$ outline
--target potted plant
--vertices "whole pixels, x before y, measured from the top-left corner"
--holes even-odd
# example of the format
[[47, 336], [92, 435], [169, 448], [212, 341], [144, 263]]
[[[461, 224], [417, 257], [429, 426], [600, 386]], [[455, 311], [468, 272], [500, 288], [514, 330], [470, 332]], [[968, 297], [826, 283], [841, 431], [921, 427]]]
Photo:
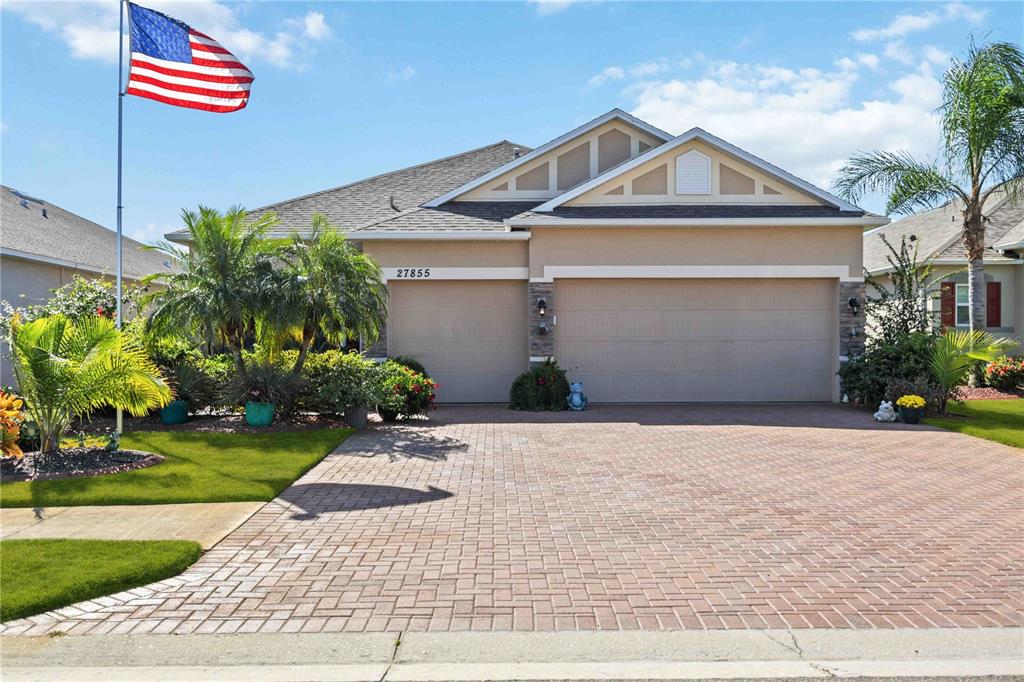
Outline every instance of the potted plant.
[[918, 424], [925, 411], [926, 401], [920, 396], [912, 394], [900, 396], [896, 403], [899, 409], [899, 414], [902, 421], [908, 424]]
[[212, 397], [213, 389], [211, 380], [202, 370], [190, 364], [181, 364], [169, 371], [175, 390], [176, 399], [160, 410], [161, 422], [165, 424], [181, 424], [187, 422], [190, 414], [212, 403]]
[[244, 375], [236, 375], [228, 388], [232, 403], [244, 403], [246, 423], [254, 427], [268, 427], [273, 421], [275, 413], [284, 413], [295, 397], [301, 393], [300, 385], [301, 379], [288, 371], [271, 363], [256, 363], [249, 367]]

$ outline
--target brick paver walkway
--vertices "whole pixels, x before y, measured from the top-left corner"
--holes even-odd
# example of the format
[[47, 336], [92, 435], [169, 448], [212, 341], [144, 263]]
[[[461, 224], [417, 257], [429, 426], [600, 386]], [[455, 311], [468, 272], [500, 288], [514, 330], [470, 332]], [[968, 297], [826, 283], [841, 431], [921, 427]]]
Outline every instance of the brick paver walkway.
[[7, 633], [79, 633], [474, 630], [527, 630], [829, 627], [842, 628], [1024, 626], [1024, 457], [1021, 450], [921, 426], [874, 425], [867, 414], [838, 406], [599, 406], [584, 414], [522, 414], [495, 407], [444, 407], [431, 422], [384, 427], [357, 434], [177, 579], [5, 626]]

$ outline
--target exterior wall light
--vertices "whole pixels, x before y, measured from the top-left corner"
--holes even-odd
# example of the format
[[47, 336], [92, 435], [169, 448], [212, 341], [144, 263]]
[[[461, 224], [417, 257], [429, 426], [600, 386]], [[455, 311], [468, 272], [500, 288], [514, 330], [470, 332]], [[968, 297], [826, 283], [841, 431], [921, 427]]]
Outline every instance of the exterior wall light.
[[547, 308], [547, 304], [546, 299], [540, 298], [537, 302], [537, 308], [539, 316], [543, 318], [546, 314]]
[[860, 308], [860, 304], [859, 300], [855, 297], [849, 299], [848, 305], [853, 315], [857, 315]]

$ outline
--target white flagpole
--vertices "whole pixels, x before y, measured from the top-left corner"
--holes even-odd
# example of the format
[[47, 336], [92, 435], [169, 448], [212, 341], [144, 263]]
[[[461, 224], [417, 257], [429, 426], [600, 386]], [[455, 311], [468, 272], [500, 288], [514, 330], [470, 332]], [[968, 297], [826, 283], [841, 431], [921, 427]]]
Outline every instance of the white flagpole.
[[[122, 146], [123, 94], [123, 61], [124, 11], [125, 0], [119, 0], [119, 37], [118, 104], [117, 157], [117, 191], [116, 224], [116, 326], [120, 330], [122, 326], [122, 211]], [[123, 411], [118, 407], [116, 414], [116, 430], [119, 437], [123, 431]]]

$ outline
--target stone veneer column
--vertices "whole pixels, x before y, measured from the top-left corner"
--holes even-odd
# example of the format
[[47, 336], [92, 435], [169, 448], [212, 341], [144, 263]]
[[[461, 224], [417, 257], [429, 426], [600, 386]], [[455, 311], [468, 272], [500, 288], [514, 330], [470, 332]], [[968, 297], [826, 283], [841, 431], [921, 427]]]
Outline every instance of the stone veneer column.
[[[865, 302], [866, 285], [862, 282], [839, 282], [839, 350], [840, 356], [849, 359], [863, 355], [865, 348], [865, 325], [866, 321]], [[849, 305], [850, 298], [856, 298], [859, 303], [858, 313], [854, 315]]]
[[[552, 322], [554, 311], [554, 282], [528, 282], [528, 347], [531, 367], [536, 365], [543, 359], [554, 357], [554, 326]], [[547, 335], [540, 335], [539, 326], [542, 321], [537, 308], [537, 301], [542, 298], [546, 300], [547, 306], [546, 316], [542, 320], [548, 325], [549, 331]]]
[[364, 349], [364, 355], [368, 358], [387, 358], [387, 322], [382, 323], [377, 341]]

